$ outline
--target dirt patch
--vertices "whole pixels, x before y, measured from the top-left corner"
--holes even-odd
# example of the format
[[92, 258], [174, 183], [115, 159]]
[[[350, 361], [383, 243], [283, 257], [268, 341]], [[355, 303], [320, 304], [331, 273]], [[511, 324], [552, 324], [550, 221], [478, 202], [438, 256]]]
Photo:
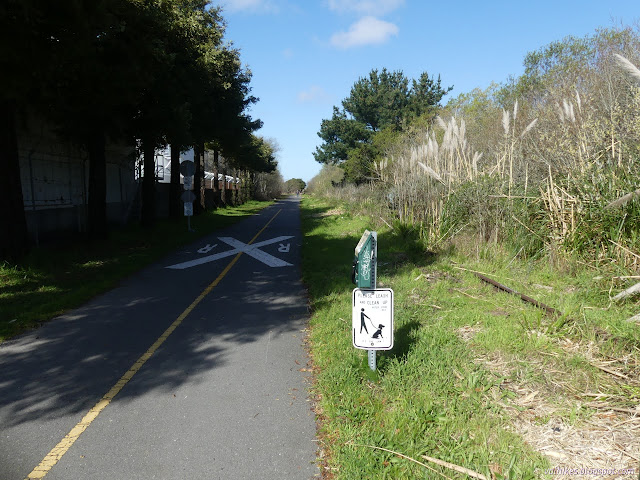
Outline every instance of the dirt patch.
[[[640, 417], [633, 418], [610, 411], [595, 414], [588, 420], [581, 421], [572, 426], [566, 419], [559, 416], [543, 401], [532, 399], [528, 408], [519, 413], [512, 409], [510, 413], [514, 416], [513, 429], [523, 437], [525, 441], [538, 451], [548, 457], [552, 468], [565, 469], [584, 469], [612, 471], [622, 469], [634, 469], [638, 464]], [[573, 478], [588, 479], [594, 478], [594, 474], [580, 475], [565, 475], [559, 474], [552, 478], [567, 479]], [[527, 394], [521, 401], [527, 400], [531, 394]]]
[[[533, 448], [548, 458], [552, 468], [558, 468], [553, 479], [633, 478], [629, 476], [593, 474], [598, 470], [612, 472], [623, 469], [637, 469], [640, 461], [640, 408], [618, 408], [605, 402], [608, 396], [601, 395], [602, 402], [595, 403], [586, 393], [576, 392], [569, 383], [564, 383], [562, 372], [553, 370], [541, 361], [527, 360], [533, 364], [539, 364], [539, 369], [545, 369], [549, 384], [517, 382], [517, 367], [513, 360], [496, 353], [485, 356], [478, 356], [475, 361], [505, 380], [490, 389], [488, 401], [500, 405], [512, 420], [511, 429], [518, 434]], [[579, 352], [595, 363], [593, 344], [580, 350], [576, 344], [563, 341], [563, 349], [571, 353]], [[476, 332], [475, 327], [464, 327], [457, 332], [464, 340]], [[584, 470], [585, 474], [568, 473], [570, 469]]]
[[463, 326], [456, 330], [456, 332], [461, 339], [466, 342], [470, 342], [477, 333], [481, 332], [481, 327], [477, 324], [474, 326]]
[[311, 217], [316, 218], [322, 218], [331, 216], [344, 215], [345, 211], [341, 208], [335, 208], [324, 212], [318, 213], [311, 215]]

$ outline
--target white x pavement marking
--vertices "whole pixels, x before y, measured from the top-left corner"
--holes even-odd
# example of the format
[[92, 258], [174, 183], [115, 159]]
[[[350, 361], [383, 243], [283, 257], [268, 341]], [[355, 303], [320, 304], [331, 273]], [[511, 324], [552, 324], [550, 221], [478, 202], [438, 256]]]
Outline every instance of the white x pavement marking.
[[272, 239], [248, 245], [231, 237], [217, 237], [223, 242], [235, 248], [231, 250], [185, 262], [165, 267], [172, 269], [184, 269], [210, 262], [242, 252], [262, 262], [271, 267], [276, 267], [293, 266], [291, 264], [260, 250], [260, 247], [275, 243], [281, 242], [288, 239], [293, 238], [293, 236], [281, 236]]

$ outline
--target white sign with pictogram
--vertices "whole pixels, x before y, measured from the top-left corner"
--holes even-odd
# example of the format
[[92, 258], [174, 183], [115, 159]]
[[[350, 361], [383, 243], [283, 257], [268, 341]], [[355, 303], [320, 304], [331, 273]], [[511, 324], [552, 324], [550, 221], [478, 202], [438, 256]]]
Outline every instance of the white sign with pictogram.
[[355, 288], [352, 295], [352, 338], [354, 347], [369, 350], [390, 350], [393, 346], [393, 316], [394, 312], [393, 289], [365, 289]]

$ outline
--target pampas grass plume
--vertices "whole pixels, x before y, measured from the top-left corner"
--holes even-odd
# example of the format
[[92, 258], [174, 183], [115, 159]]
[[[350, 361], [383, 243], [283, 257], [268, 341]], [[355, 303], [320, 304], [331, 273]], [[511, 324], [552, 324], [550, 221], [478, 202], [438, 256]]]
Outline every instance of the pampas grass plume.
[[434, 179], [444, 184], [443, 180], [442, 179], [438, 173], [436, 172], [430, 167], [426, 165], [421, 162], [418, 162], [418, 165], [424, 169], [425, 173]]
[[632, 78], [638, 82], [640, 82], [640, 70], [627, 59], [623, 56], [619, 54], [615, 54], [616, 59], [618, 63]]
[[538, 120], [537, 118], [530, 122], [529, 124], [520, 135], [520, 138], [522, 138], [534, 127]]
[[509, 112], [503, 109], [503, 115], [502, 122], [505, 134], [508, 134], [509, 132], [509, 122], [510, 118], [509, 116]]

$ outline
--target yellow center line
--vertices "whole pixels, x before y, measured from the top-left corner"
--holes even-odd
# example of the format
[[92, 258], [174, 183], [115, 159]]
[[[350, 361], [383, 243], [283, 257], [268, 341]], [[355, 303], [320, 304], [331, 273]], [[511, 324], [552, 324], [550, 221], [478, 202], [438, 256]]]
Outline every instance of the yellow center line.
[[[129, 369], [118, 381], [71, 430], [45, 457], [33, 470], [27, 477], [27, 480], [43, 478], [53, 468], [79, 437], [111, 402], [113, 399], [141, 368], [145, 363], [202, 300], [217, 286], [239, 259], [243, 252], [239, 252], [211, 284], [206, 287], [202, 292], [180, 315], [133, 365]], [[251, 244], [258, 238], [282, 210], [278, 210], [274, 215], [254, 237], [249, 241], [247, 245]]]

